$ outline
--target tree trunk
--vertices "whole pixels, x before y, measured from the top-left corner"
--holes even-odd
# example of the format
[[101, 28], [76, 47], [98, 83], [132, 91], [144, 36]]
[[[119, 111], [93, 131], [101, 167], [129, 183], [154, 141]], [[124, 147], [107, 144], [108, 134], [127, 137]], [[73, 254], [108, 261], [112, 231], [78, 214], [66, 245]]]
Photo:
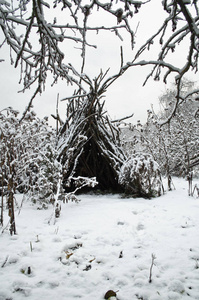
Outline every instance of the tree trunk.
[[10, 218], [10, 233], [11, 235], [16, 234], [16, 226], [15, 222], [14, 205], [14, 201], [13, 184], [13, 179], [11, 178], [9, 179], [8, 192], [8, 214]]

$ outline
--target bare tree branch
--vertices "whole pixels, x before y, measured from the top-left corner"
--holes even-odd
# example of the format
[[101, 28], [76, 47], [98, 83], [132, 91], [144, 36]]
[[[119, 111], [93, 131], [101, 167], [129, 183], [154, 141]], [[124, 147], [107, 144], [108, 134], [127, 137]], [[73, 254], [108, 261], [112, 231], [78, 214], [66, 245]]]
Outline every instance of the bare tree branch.
[[[45, 86], [48, 73], [53, 74], [53, 85], [57, 82], [59, 78], [65, 79], [68, 84], [74, 84], [78, 89], [74, 96], [79, 95], [88, 94], [84, 87], [85, 83], [89, 88], [89, 93], [97, 93], [98, 97], [104, 93], [108, 87], [112, 84], [127, 71], [130, 67], [152, 65], [152, 69], [146, 78], [144, 85], [151, 76], [155, 80], [159, 80], [164, 69], [163, 80], [166, 84], [168, 78], [172, 73], [176, 73], [176, 82], [177, 86], [176, 97], [176, 106], [181, 98], [179, 90], [179, 83], [189, 69], [198, 72], [199, 40], [199, 16], [198, 1], [193, 1], [193, 5], [187, 1], [179, 0], [162, 0], [162, 7], [168, 15], [162, 23], [160, 27], [138, 50], [134, 55], [132, 51], [132, 61], [124, 63], [123, 51], [121, 47], [121, 63], [119, 72], [109, 77], [104, 75], [96, 80], [97, 87], [93, 88], [93, 83], [88, 76], [84, 74], [86, 65], [86, 48], [91, 47], [96, 48], [96, 46], [87, 41], [87, 31], [93, 31], [97, 32], [101, 30], [113, 32], [121, 39], [123, 38], [121, 33], [125, 30], [129, 35], [131, 42], [131, 48], [134, 49], [135, 41], [135, 33], [137, 29], [133, 30], [130, 21], [143, 5], [147, 4], [150, 1], [138, 1], [130, 0], [108, 1], [106, 2], [98, 0], [86, 1], [81, 0], [77, 1], [57, 0], [53, 0], [53, 9], [61, 9], [63, 16], [69, 18], [68, 24], [62, 20], [54, 20], [54, 23], [47, 21], [46, 17], [51, 7], [47, 2], [36, 0], [25, 1], [21, 0], [19, 6], [13, 2], [10, 6], [12, 0], [0, 2], [0, 27], [3, 33], [5, 40], [10, 47], [11, 51], [11, 63], [15, 63], [16, 68], [19, 64], [21, 68], [21, 80], [24, 86], [23, 91], [30, 87], [37, 82], [36, 90], [30, 101], [30, 105], [38, 92], [42, 92]], [[70, 40], [76, 44], [80, 44], [82, 62], [78, 72], [71, 63], [65, 63], [65, 56], [61, 47]], [[176, 49], [186, 37], [189, 37], [189, 48], [187, 58], [185, 64], [181, 67], [176, 67], [176, 65], [167, 62], [168, 54], [175, 53]], [[94, 23], [92, 27], [88, 21], [91, 15], [99, 11], [106, 17], [111, 18], [117, 22], [116, 26], [113, 22], [112, 26], [104, 26], [103, 22], [97, 27]], [[146, 60], [143, 56], [157, 41], [160, 47], [160, 51], [157, 59], [150, 59]], [[20, 30], [15, 29], [16, 23]]]

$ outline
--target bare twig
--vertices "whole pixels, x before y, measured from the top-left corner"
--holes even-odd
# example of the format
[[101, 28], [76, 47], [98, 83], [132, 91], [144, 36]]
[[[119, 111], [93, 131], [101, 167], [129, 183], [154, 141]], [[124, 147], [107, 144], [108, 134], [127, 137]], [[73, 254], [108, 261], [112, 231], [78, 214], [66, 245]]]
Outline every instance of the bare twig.
[[6, 264], [8, 260], [9, 256], [10, 255], [7, 255], [2, 265], [1, 264], [1, 268], [5, 267]]
[[150, 255], [152, 256], [152, 260], [150, 269], [149, 282], [150, 284], [152, 281], [152, 272], [153, 266], [156, 264], [154, 262], [156, 258], [155, 254]]
[[111, 123], [119, 123], [134, 116], [134, 113], [131, 114], [131, 115], [118, 119], [111, 121]]

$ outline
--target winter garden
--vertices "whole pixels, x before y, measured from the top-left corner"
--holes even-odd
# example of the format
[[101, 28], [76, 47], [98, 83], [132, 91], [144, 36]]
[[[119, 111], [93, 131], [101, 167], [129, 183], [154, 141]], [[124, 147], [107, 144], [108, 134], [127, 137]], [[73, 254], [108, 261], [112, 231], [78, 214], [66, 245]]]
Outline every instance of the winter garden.
[[[161, 8], [166, 16], [158, 30], [138, 48], [136, 42], [138, 26], [132, 21], [138, 17], [142, 22], [142, 9], [153, 1], [83, 1], [54, 0], [51, 4], [40, 0], [0, 1], [1, 48], [9, 47], [11, 64], [20, 69], [20, 79], [23, 93], [28, 89], [33, 90], [32, 96], [22, 114], [12, 107], [2, 108], [0, 114], [0, 300], [19, 300], [27, 298], [31, 300], [60, 298], [70, 300], [79, 299], [158, 300], [199, 299], [199, 249], [198, 242], [199, 220], [199, 97], [198, 82], [186, 78], [187, 73], [198, 71], [198, 38], [199, 14], [198, 1], [162, 1]], [[147, 110], [147, 122], [129, 123], [131, 115], [115, 120], [111, 119], [105, 108], [105, 95], [110, 86], [114, 85], [130, 68], [151, 66], [150, 73], [146, 76], [145, 85], [151, 77], [156, 81], [163, 80], [166, 84], [169, 77], [174, 75], [174, 83], [159, 97], [160, 111], [156, 113], [153, 109]], [[106, 32], [117, 37], [122, 42], [128, 40], [129, 44], [121, 46], [117, 72], [111, 69], [106, 71], [101, 70], [93, 79], [87, 72], [88, 49], [96, 50], [97, 46], [92, 43], [93, 34]], [[34, 101], [47, 87], [50, 79], [55, 87], [59, 80], [65, 80], [69, 87], [74, 87], [72, 95], [63, 99], [66, 104], [65, 120], [60, 117], [58, 97], [56, 105], [56, 113], [49, 117], [56, 119], [56, 127], [49, 126], [48, 117], [39, 118], [34, 110]], [[81, 60], [66, 62], [64, 50], [71, 42], [78, 45]], [[178, 54], [185, 40], [187, 46], [182, 66], [172, 63], [171, 57]], [[131, 47], [131, 58], [125, 63], [127, 45]], [[155, 45], [159, 47], [156, 58], [152, 49]], [[105, 19], [94, 17], [102, 14], [109, 22], [104, 24]], [[66, 24], [63, 15], [68, 17]]]

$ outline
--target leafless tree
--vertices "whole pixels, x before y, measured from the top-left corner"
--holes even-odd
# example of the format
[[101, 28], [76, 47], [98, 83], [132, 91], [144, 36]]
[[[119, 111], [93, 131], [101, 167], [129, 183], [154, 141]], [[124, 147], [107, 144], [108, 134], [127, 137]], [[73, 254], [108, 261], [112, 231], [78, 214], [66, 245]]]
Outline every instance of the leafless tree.
[[[87, 41], [87, 36], [88, 32], [109, 31], [121, 38], [122, 32], [127, 31], [130, 36], [131, 42], [131, 47], [134, 51], [136, 28], [132, 29], [131, 20], [143, 5], [150, 5], [151, 0], [139, 1], [129, 0], [109, 1], [89, 0], [85, 1], [81, 0], [54, 0], [52, 5], [42, 0], [9, 0], [7, 1], [0, 1], [0, 26], [4, 36], [4, 42], [2, 39], [2, 45], [6, 42], [9, 46], [11, 51], [10, 58], [15, 67], [20, 66], [21, 70], [21, 80], [24, 84], [23, 91], [36, 84], [35, 91], [27, 108], [28, 110], [36, 95], [44, 89], [48, 73], [53, 73], [53, 85], [60, 78], [65, 79], [68, 84], [74, 84], [79, 91], [79, 95], [90, 93], [86, 91], [83, 75], [86, 58], [86, 51], [87, 47], [97, 47]], [[104, 78], [103, 90], [105, 90], [118, 78], [131, 67], [138, 66], [152, 65], [152, 69], [145, 82], [151, 77], [158, 81], [162, 72], [164, 82], [166, 82], [169, 75], [175, 74], [175, 78], [177, 87], [176, 100], [173, 110], [167, 120], [167, 121], [175, 114], [177, 106], [184, 100], [180, 92], [180, 84], [183, 77], [190, 69], [197, 73], [198, 69], [199, 39], [199, 12], [197, 0], [162, 0], [162, 9], [166, 12], [167, 16], [158, 30], [151, 36], [147, 40], [135, 54], [132, 50], [132, 61], [124, 63], [123, 54], [121, 49], [121, 66], [119, 72], [109, 77]], [[78, 72], [71, 63], [66, 63], [65, 54], [62, 45], [66, 45], [68, 41], [72, 41], [81, 48], [82, 64]], [[170, 53], [174, 53], [176, 49], [180, 46], [183, 40], [186, 40], [189, 45], [189, 50], [187, 54], [187, 58], [182, 67], [178, 67], [174, 64], [169, 63], [167, 58]], [[92, 14], [97, 14], [102, 12], [105, 18], [115, 19], [117, 22], [108, 27], [103, 25], [103, 17], [100, 26], [90, 26], [89, 19]], [[160, 49], [157, 59], [153, 60], [144, 60], [143, 56], [146, 51], [151, 49], [155, 42], [159, 43]], [[53, 22], [51, 14], [52, 9], [55, 16]], [[193, 94], [197, 95], [199, 90], [195, 90]]]
[[[142, 4], [142, 2], [132, 1], [121, 2], [119, 8], [110, 1], [110, 3], [104, 3], [96, 0], [94, 1], [79, 1], [53, 0], [53, 7], [49, 4], [41, 0], [23, 0], [17, 1], [12, 0], [8, 1], [0, 1], [0, 26], [5, 38], [2, 45], [6, 42], [10, 48], [10, 56], [11, 62], [16, 67], [20, 65], [21, 69], [21, 76], [20, 81], [23, 81], [24, 86], [23, 91], [27, 89], [36, 82], [37, 86], [27, 109], [31, 106], [32, 102], [36, 95], [44, 89], [48, 73], [53, 73], [53, 84], [57, 82], [58, 78], [64, 78], [68, 84], [74, 84], [83, 91], [85, 91], [81, 84], [81, 75], [84, 70], [86, 55], [86, 47], [97, 47], [87, 42], [86, 35], [88, 31], [93, 31], [97, 32], [101, 30], [107, 31], [111, 31], [120, 37], [119, 29], [125, 29], [130, 33], [132, 48], [134, 43], [134, 34], [130, 27], [128, 20], [133, 14], [131, 8], [137, 10]], [[77, 71], [70, 62], [65, 64], [65, 56], [60, 45], [67, 41], [72, 41], [76, 44], [80, 45], [82, 60], [81, 72]], [[118, 24], [110, 27], [101, 26], [97, 27], [90, 27], [87, 25], [89, 16], [96, 9], [103, 10], [106, 14], [115, 16]], [[62, 11], [63, 18], [59, 19], [59, 25], [56, 16], [51, 23], [48, 17], [53, 8], [53, 13]], [[63, 23], [63, 19], [68, 20]]]

